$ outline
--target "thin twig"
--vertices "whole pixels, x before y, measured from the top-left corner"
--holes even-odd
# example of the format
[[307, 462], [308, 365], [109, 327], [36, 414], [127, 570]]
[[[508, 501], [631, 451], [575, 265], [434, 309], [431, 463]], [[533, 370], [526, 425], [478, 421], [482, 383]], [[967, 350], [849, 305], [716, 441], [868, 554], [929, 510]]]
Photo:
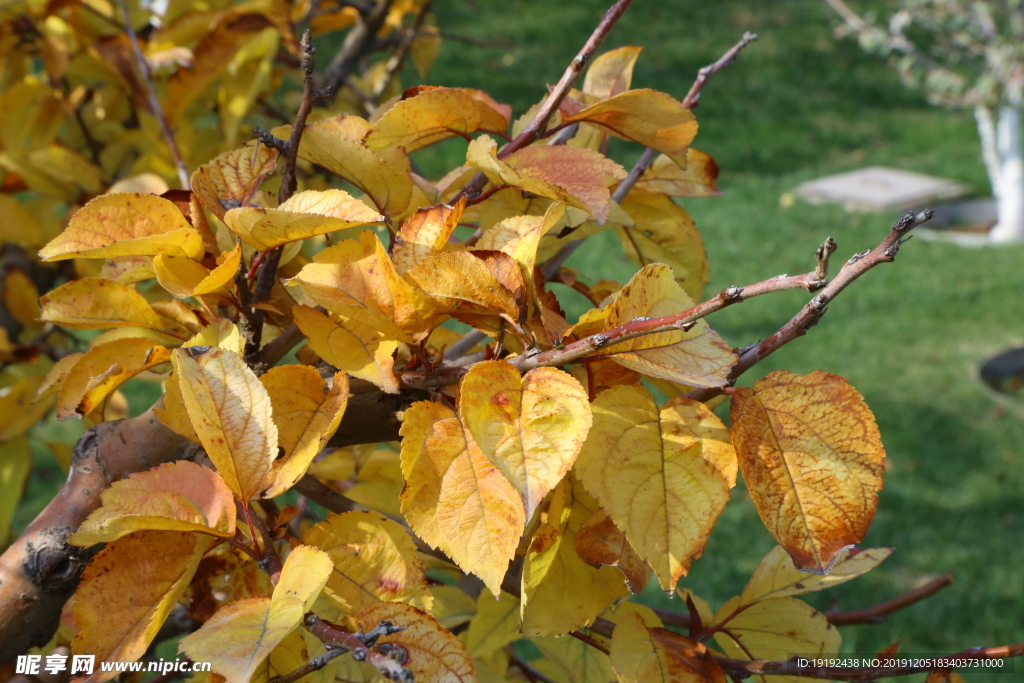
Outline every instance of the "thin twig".
[[[681, 104], [687, 109], [692, 109], [698, 106], [703, 88], [709, 79], [723, 69], [734, 63], [741, 50], [758, 38], [754, 33], [746, 32], [743, 37], [715, 62], [700, 69], [695, 80]], [[619, 185], [611, 197], [617, 204], [621, 204], [659, 153], [651, 148], [646, 148], [627, 176]], [[582, 238], [566, 244], [542, 266], [542, 272], [548, 281], [554, 279], [562, 265], [585, 242]], [[642, 258], [642, 254], [637, 250], [638, 255]]]
[[[304, 622], [307, 629], [317, 637], [330, 649], [338, 649], [351, 652], [355, 661], [365, 661], [371, 664], [383, 675], [390, 680], [401, 682], [413, 682], [412, 672], [403, 666], [398, 658], [393, 658], [371, 647], [378, 637], [398, 633], [407, 627], [393, 626], [391, 622], [383, 621], [371, 631], [365, 634], [344, 631], [320, 619], [314, 613], [308, 613]], [[272, 680], [277, 683], [289, 683], [302, 677], [298, 676], [287, 681]]]
[[[550, 119], [558, 109], [611, 30], [630, 5], [633, 0], [619, 0], [608, 10], [583, 47], [565, 70], [561, 78], [542, 103], [533, 119], [520, 134], [498, 153], [498, 158], [504, 158], [534, 142], [545, 129]], [[456, 201], [462, 197], [473, 197], [487, 184], [487, 177], [481, 172], [477, 172], [452, 200]]]
[[324, 88], [329, 88], [336, 93], [354, 71], [361, 57], [367, 54], [373, 47], [374, 40], [389, 13], [393, 0], [379, 0], [370, 12], [360, 14], [360, 19], [347, 35], [342, 47], [328, 66], [323, 79]]
[[160, 125], [163, 135], [177, 170], [178, 176], [182, 189], [191, 190], [189, 173], [163, 111], [153, 84], [151, 72], [139, 45], [138, 40], [132, 25], [130, 12], [124, 0], [117, 0], [125, 19], [125, 31], [133, 48], [136, 64], [143, 82], [146, 88], [150, 109]]
[[371, 98], [375, 106], [379, 106], [381, 98], [404, 65], [407, 56], [431, 8], [433, 0], [427, 0], [420, 8], [413, 24], [395, 50], [389, 57], [385, 65], [385, 75], [378, 82], [371, 94]]
[[270, 679], [267, 683], [292, 683], [313, 672], [318, 671], [323, 668], [336, 657], [349, 652], [349, 650], [342, 648], [333, 648], [307, 662], [303, 665], [288, 673]]
[[517, 654], [513, 653], [513, 663], [524, 672], [527, 678], [536, 683], [556, 683], [554, 680], [548, 677], [533, 667], [521, 657]]
[[838, 626], [867, 623], [881, 623], [886, 616], [928, 598], [953, 583], [953, 577], [948, 573], [917, 588], [886, 602], [860, 610], [850, 611], [827, 611], [826, 616], [831, 623]]

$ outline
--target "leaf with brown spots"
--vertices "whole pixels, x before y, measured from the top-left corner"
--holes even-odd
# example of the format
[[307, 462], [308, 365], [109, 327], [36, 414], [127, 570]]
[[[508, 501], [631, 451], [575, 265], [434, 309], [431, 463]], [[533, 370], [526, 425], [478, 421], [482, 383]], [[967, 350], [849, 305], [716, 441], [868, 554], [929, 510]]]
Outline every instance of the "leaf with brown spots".
[[687, 163], [683, 168], [666, 155], [659, 155], [643, 174], [634, 189], [650, 193], [659, 193], [674, 197], [711, 197], [720, 195], [716, 182], [719, 171], [717, 163], [707, 154], [690, 147], [687, 152]]
[[147, 300], [132, 287], [115, 281], [102, 278], [82, 278], [67, 283], [49, 292], [40, 299], [41, 311], [41, 320], [65, 327], [88, 330], [121, 327], [140, 327], [156, 330], [165, 329], [166, 325]]
[[432, 597], [413, 539], [399, 524], [374, 511], [359, 511], [334, 515], [313, 527], [305, 535], [302, 542], [325, 551], [334, 563], [324, 594], [342, 615], [352, 615], [367, 605], [392, 601], [407, 603], [428, 611], [432, 604]]
[[619, 620], [612, 637], [610, 653], [611, 663], [620, 683], [727, 683], [726, 676], [706, 646], [667, 629], [647, 626], [639, 613], [629, 613]]
[[265, 178], [274, 172], [279, 155], [277, 151], [261, 145], [255, 151], [250, 147], [245, 147], [220, 154], [209, 162], [201, 166], [192, 174], [191, 183], [195, 195], [205, 208], [222, 220], [228, 210], [248, 205]]
[[102, 407], [108, 397], [122, 384], [139, 373], [170, 361], [170, 353], [165, 347], [154, 345], [151, 340], [140, 338], [126, 338], [99, 345], [86, 352], [66, 375], [57, 400], [56, 413], [59, 420], [71, 418], [79, 419]]
[[797, 568], [827, 574], [843, 549], [862, 540], [874, 515], [878, 492], [882, 487], [885, 453], [875, 419], [859, 393], [841, 377], [821, 371], [802, 376], [780, 370], [755, 383], [753, 388], [737, 388], [733, 394], [730, 415], [732, 433], [744, 478], [761, 518], [778, 543], [790, 554]]
[[892, 548], [850, 549], [841, 553], [827, 576], [798, 570], [784, 548], [777, 546], [762, 559], [741, 594], [742, 604], [748, 604], [760, 600], [799, 595], [832, 587], [853, 579], [871, 570], [887, 558], [892, 552]]
[[392, 256], [397, 272], [403, 275], [420, 263], [429, 255], [442, 252], [451, 235], [461, 219], [466, 203], [465, 197], [452, 206], [440, 204], [420, 209], [402, 225], [396, 235]]
[[468, 139], [471, 133], [482, 131], [504, 134], [508, 127], [508, 118], [482, 100], [473, 97], [472, 93], [459, 88], [421, 87], [407, 92], [405, 97], [384, 113], [371, 127], [364, 139], [365, 145], [372, 150], [392, 150], [402, 147], [409, 153], [456, 135]]

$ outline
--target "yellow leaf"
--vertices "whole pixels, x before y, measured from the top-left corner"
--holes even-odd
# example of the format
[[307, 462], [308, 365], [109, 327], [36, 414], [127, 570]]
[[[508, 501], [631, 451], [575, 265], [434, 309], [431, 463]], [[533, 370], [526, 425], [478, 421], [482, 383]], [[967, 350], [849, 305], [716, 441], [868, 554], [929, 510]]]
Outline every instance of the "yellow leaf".
[[398, 394], [401, 388], [393, 370], [394, 360], [393, 356], [398, 346], [396, 341], [386, 339], [382, 333], [354, 319], [337, 317], [331, 318], [310, 307], [297, 305], [292, 310], [296, 325], [308, 339], [309, 347], [321, 358], [344, 372], [373, 383], [387, 393]]
[[323, 167], [355, 185], [369, 196], [379, 211], [388, 216], [396, 216], [406, 210], [412, 197], [413, 185], [408, 157], [403, 151], [375, 152], [365, 147], [362, 141], [350, 136], [342, 123], [335, 118], [318, 122], [305, 128], [299, 148], [299, 157]]
[[147, 194], [126, 193], [103, 195], [92, 200], [74, 214], [64, 232], [40, 250], [39, 255], [45, 262], [75, 258], [104, 258], [128, 255], [154, 255], [162, 253], [193, 258], [201, 257], [205, 249], [199, 233], [194, 230], [174, 203], [166, 199]]
[[82, 278], [67, 283], [45, 294], [40, 300], [42, 320], [75, 329], [100, 329], [116, 327], [142, 327], [160, 331], [165, 327], [153, 307], [133, 287], [102, 278]]
[[33, 401], [33, 403], [45, 397], [59, 392], [68, 374], [84, 355], [82, 352], [77, 352], [68, 354], [54, 363], [38, 388], [37, 393]]
[[687, 398], [672, 399], [660, 412], [651, 395], [642, 386], [615, 386], [599, 394], [593, 405], [594, 424], [580, 454], [575, 470], [589, 492], [594, 495], [642, 558], [650, 564], [665, 591], [673, 590], [680, 577], [686, 574], [693, 559], [701, 555], [715, 521], [729, 500], [729, 489], [735, 481], [735, 455], [726, 428], [705, 405]]
[[227, 349], [239, 354], [243, 353], [244, 341], [236, 324], [227, 319], [220, 318], [204, 327], [181, 346], [186, 348], [194, 346], [215, 346]]
[[68, 539], [69, 544], [87, 547], [97, 543], [110, 542], [136, 531], [151, 530], [198, 532], [227, 538], [234, 534], [236, 518], [235, 503], [230, 490], [216, 472], [188, 461], [177, 461], [159, 466], [115, 482], [101, 494], [101, 506], [93, 512]]
[[[104, 263], [97, 274], [98, 277], [115, 280], [123, 284], [133, 284], [155, 278], [156, 274], [153, 265], [153, 257], [128, 255], [108, 258]], [[76, 265], [92, 263], [85, 260], [76, 260]], [[78, 270], [79, 274], [86, 275], [90, 272]]]
[[277, 496], [291, 488], [305, 473], [313, 459], [325, 447], [328, 440], [336, 431], [346, 408], [349, 395], [349, 381], [343, 373], [336, 373], [330, 390], [316, 368], [299, 365], [286, 365], [273, 368], [259, 378], [268, 392], [278, 433], [278, 446], [284, 449], [284, 455], [276, 460], [268, 479], [273, 482], [263, 495], [268, 498]]
[[409, 56], [422, 80], [428, 80], [430, 68], [440, 52], [442, 39], [439, 29], [435, 26], [426, 25], [422, 27], [413, 41], [409, 51]]
[[626, 255], [635, 263], [641, 266], [653, 262], [664, 263], [671, 266], [677, 281], [690, 298], [697, 300], [701, 298], [702, 289], [709, 279], [710, 267], [702, 239], [690, 215], [665, 195], [648, 193], [634, 189], [624, 200], [621, 206], [633, 220], [633, 224], [616, 227]]
[[377, 649], [386, 644], [403, 648], [409, 654], [404, 666], [412, 672], [416, 681], [435, 683], [476, 683], [475, 668], [465, 649], [455, 636], [442, 627], [432, 616], [410, 605], [392, 602], [379, 602], [363, 607], [355, 617], [361, 632], [367, 632], [378, 626], [381, 621], [388, 621], [396, 626], [405, 627], [402, 631], [378, 638]]
[[[94, 557], [84, 571], [72, 608], [76, 625], [81, 629], [71, 645], [72, 653], [95, 655], [97, 662], [134, 661], [143, 656], [173, 607], [189, 584], [204, 553], [217, 543], [216, 539], [204, 535], [178, 531], [140, 531], [110, 543]], [[94, 674], [84, 680], [93, 683], [109, 680], [117, 675], [116, 671], [104, 672], [97, 664]]]
[[563, 119], [564, 124], [584, 122], [623, 138], [631, 140], [664, 153], [681, 166], [685, 166], [687, 150], [697, 131], [697, 123], [692, 113], [679, 102], [667, 94], [648, 89], [638, 89], [626, 91], [597, 103]]
[[353, 479], [355, 483], [345, 491], [345, 496], [349, 499], [390, 516], [401, 517], [401, 510], [399, 500], [404, 483], [402, 477], [400, 456], [398, 452], [383, 448], [379, 448], [372, 451], [368, 457], [362, 461]]
[[[809, 656], [836, 656], [842, 643], [840, 634], [824, 615], [798, 599], [787, 597], [761, 601], [740, 609], [740, 597], [728, 601], [721, 607], [708, 627], [723, 626], [715, 635], [716, 641], [726, 656], [737, 659], [783, 660], [797, 654]], [[806, 679], [794, 676], [753, 676], [758, 683], [803, 683]]]
[[641, 616], [635, 613], [627, 615], [617, 623], [611, 642], [610, 660], [620, 683], [727, 683], [727, 678], [709, 650], [702, 644], [667, 629], [647, 626]]
[[610, 208], [608, 186], [627, 175], [622, 167], [598, 153], [588, 149], [559, 146], [546, 146], [525, 148], [504, 160], [498, 160], [496, 142], [488, 136], [482, 136], [470, 143], [467, 154], [467, 163], [485, 174], [493, 185], [511, 185], [541, 196], [560, 201], [593, 214], [599, 224], [608, 218]]
[[574, 476], [570, 475], [554, 491], [545, 521], [536, 530], [526, 556], [522, 584], [522, 628], [525, 636], [562, 635], [590, 625], [605, 607], [628, 593], [622, 574], [613, 568], [596, 568], [588, 565], [577, 555], [575, 540], [584, 522], [590, 517], [597, 505]]
[[318, 253], [311, 264], [306, 265], [292, 281], [298, 284], [308, 296], [328, 310], [358, 321], [396, 340], [411, 343], [425, 336], [432, 329], [435, 313], [428, 297], [404, 280], [397, 272], [385, 249], [373, 232], [364, 231], [358, 240], [345, 240]]
[[233, 602], [221, 608], [197, 631], [183, 638], [179, 644], [179, 650], [195, 661], [208, 661], [212, 663], [213, 671], [223, 676], [228, 683], [247, 683], [271, 651], [302, 623], [305, 614], [323, 588], [331, 572], [332, 563], [326, 553], [309, 546], [298, 546], [288, 555], [271, 598], [259, 597], [247, 598]]
[[263, 489], [277, 455], [278, 443], [278, 430], [272, 418], [272, 406], [267, 390], [237, 354], [221, 348], [211, 348], [194, 359], [188, 350], [179, 349], [174, 351], [172, 358], [188, 414], [208, 455], [231, 490], [245, 505]]
[[[306, 664], [311, 660], [326, 653], [327, 649], [319, 639], [306, 629], [294, 630], [278, 644], [252, 675], [249, 683], [266, 683], [273, 678], [290, 674]], [[296, 683], [333, 683], [341, 658], [335, 658], [320, 670], [312, 672], [298, 679]], [[193, 682], [198, 683], [193, 676]]]
[[478, 657], [489, 653], [519, 639], [523, 635], [519, 632], [520, 614], [520, 603], [518, 598], [503, 591], [497, 599], [486, 591], [481, 591], [477, 597], [476, 612], [469, 624], [464, 640], [467, 651], [471, 657]]
[[481, 451], [466, 433], [454, 412], [440, 404], [421, 401], [414, 404], [404, 412], [402, 429], [402, 466], [406, 487], [402, 494], [402, 511], [413, 530], [427, 543], [444, 551], [463, 569], [480, 577], [495, 596], [499, 595], [501, 581], [514, 555], [527, 520], [519, 493]]
[[22, 496], [32, 465], [32, 454], [29, 442], [24, 436], [0, 443], [0, 547], [6, 547], [15, 511]]
[[392, 257], [397, 271], [403, 275], [421, 262], [430, 254], [442, 252], [449, 238], [461, 219], [466, 205], [466, 198], [462, 198], [453, 206], [440, 204], [421, 209], [403, 223], [395, 238]]
[[0, 389], [0, 443], [19, 437], [29, 431], [49, 410], [53, 403], [51, 399], [35, 401], [37, 393], [43, 382], [42, 377], [30, 375], [22, 378], [11, 385]]
[[161, 423], [172, 431], [196, 443], [202, 443], [189, 417], [180, 386], [178, 372], [172, 372], [165, 381], [165, 391], [162, 408], [158, 403], [154, 408], [154, 414]]
[[671, 197], [708, 197], [720, 195], [715, 182], [719, 172], [718, 166], [711, 156], [691, 147], [687, 151], [687, 163], [683, 168], [666, 155], [659, 155], [643, 174], [634, 189], [649, 193], [665, 194]]
[[6, 193], [0, 193], [0, 212], [5, 218], [0, 228], [0, 239], [5, 243], [17, 244], [28, 249], [38, 248], [46, 241], [45, 228], [42, 221], [34, 215], [21, 201]]
[[584, 81], [583, 92], [602, 100], [621, 94], [629, 89], [635, 62], [643, 48], [634, 46], [624, 46], [604, 53], [596, 58], [589, 66]]
[[543, 653], [543, 658], [530, 661], [531, 666], [557, 683], [608, 683], [616, 679], [608, 655], [574, 637], [550, 637], [531, 638], [531, 642]]
[[798, 570], [784, 548], [776, 546], [761, 561], [741, 594], [741, 604], [748, 604], [761, 600], [800, 595], [821, 590], [844, 583], [869, 571], [886, 559], [892, 552], [892, 548], [852, 549], [842, 552], [827, 575], [814, 574]]
[[619, 568], [625, 578], [627, 587], [632, 594], [640, 594], [651, 575], [651, 568], [639, 557], [626, 538], [603, 509], [598, 508], [576, 533], [575, 548], [580, 559], [592, 566], [613, 566]]
[[333, 569], [324, 594], [343, 615], [352, 615], [367, 605], [390, 601], [403, 602], [428, 610], [433, 602], [422, 565], [417, 558], [416, 546], [407, 532], [397, 523], [376, 512], [361, 511], [333, 515], [308, 531], [302, 542], [320, 549], [329, 555], [333, 563]]
[[[738, 357], [702, 319], [688, 332], [676, 331], [647, 335], [603, 349], [600, 354], [606, 355], [628, 368], [649, 376], [661, 378], [695, 387], [711, 387], [724, 386], [729, 383], [729, 372]], [[607, 307], [608, 315], [605, 329], [611, 329], [625, 324], [639, 317], [656, 318], [681, 312], [692, 307], [693, 302], [676, 282], [668, 266], [661, 264], [651, 264], [640, 270]]]
[[8, 311], [13, 318], [22, 325], [30, 329], [37, 329], [42, 328], [39, 319], [41, 312], [38, 300], [39, 294], [35, 284], [30, 277], [17, 267], [9, 267], [4, 274], [3, 279], [4, 288], [3, 293], [3, 301]]
[[228, 228], [249, 244], [262, 251], [317, 235], [321, 235], [383, 221], [384, 217], [363, 203], [342, 190], [331, 189], [324, 191], [308, 191], [296, 194], [275, 209], [248, 207], [233, 209], [225, 215], [224, 221]]
[[493, 226], [484, 233], [476, 245], [477, 249], [500, 251], [513, 258], [519, 265], [524, 280], [531, 293], [531, 300], [539, 307], [539, 294], [534, 271], [540, 239], [557, 225], [564, 216], [565, 205], [560, 202], [555, 202], [550, 205], [543, 216], [518, 216], [507, 219]]
[[[477, 602], [464, 591], [456, 586], [442, 585], [431, 586], [431, 591], [433, 598], [432, 614], [442, 626], [450, 631], [470, 621], [477, 610]], [[493, 601], [493, 597], [489, 598]]]
[[274, 172], [279, 155], [277, 151], [261, 145], [255, 152], [251, 147], [245, 147], [220, 154], [208, 163], [201, 166], [192, 174], [191, 183], [194, 193], [205, 208], [222, 220], [228, 210], [248, 205], [265, 178]]
[[778, 543], [789, 553], [798, 569], [827, 574], [843, 549], [862, 540], [874, 515], [878, 492], [882, 487], [885, 453], [874, 417], [859, 393], [841, 377], [821, 371], [802, 376], [779, 370], [756, 382], [753, 388], [737, 388], [732, 398], [730, 417], [731, 428], [745, 482], [761, 518]]
[[393, 106], [373, 124], [363, 140], [370, 150], [391, 150], [402, 148], [409, 153], [456, 135], [469, 139], [470, 134], [483, 130], [502, 134], [507, 130], [508, 120], [484, 102], [474, 98], [470, 92], [456, 88], [421, 88], [411, 97], [407, 97]]
[[527, 519], [531, 518], [535, 509], [571, 468], [586, 439], [592, 420], [587, 394], [571, 375], [555, 368], [536, 368], [520, 378], [519, 371], [506, 361], [485, 361], [473, 365], [460, 384], [459, 418], [482, 453], [512, 484], [521, 495]]
[[162, 254], [156, 256], [153, 261], [153, 266], [157, 280], [162, 287], [174, 296], [181, 299], [217, 292], [232, 286], [241, 258], [241, 247], [236, 245], [235, 249], [224, 254], [220, 264], [212, 272], [194, 260]]
[[102, 407], [108, 397], [123, 383], [141, 372], [170, 361], [170, 352], [164, 347], [154, 345], [151, 340], [140, 338], [125, 338], [94, 347], [84, 354], [67, 373], [57, 399], [56, 413], [59, 420], [74, 418], [79, 419]]

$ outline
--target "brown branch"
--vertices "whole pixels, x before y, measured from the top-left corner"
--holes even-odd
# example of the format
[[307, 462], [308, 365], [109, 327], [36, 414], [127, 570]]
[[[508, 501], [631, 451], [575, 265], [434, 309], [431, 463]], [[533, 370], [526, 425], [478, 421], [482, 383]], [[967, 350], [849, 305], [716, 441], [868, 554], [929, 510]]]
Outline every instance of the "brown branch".
[[375, 106], [379, 106], [381, 98], [404, 65], [407, 56], [431, 8], [433, 0], [427, 0], [420, 8], [413, 25], [407, 32], [396, 49], [390, 56], [385, 65], [385, 75], [377, 84], [370, 96]]
[[353, 72], [360, 58], [367, 54], [373, 47], [374, 39], [381, 28], [390, 10], [393, 0], [378, 0], [371, 12], [360, 14], [360, 19], [347, 35], [342, 47], [328, 66], [323, 79], [324, 88], [336, 93]]
[[124, 0], [117, 0], [125, 19], [124, 29], [128, 37], [132, 47], [137, 67], [146, 89], [150, 109], [158, 122], [176, 168], [182, 189], [191, 190], [189, 173], [163, 111], [152, 81], [152, 75], [144, 56], [141, 51], [131, 20], [130, 12]]
[[286, 674], [269, 679], [268, 683], [293, 683], [309, 674], [324, 668], [331, 661], [340, 655], [348, 653], [350, 650], [343, 648], [333, 648], [326, 651], [326, 652], [312, 659], [296, 669]]
[[[533, 119], [520, 134], [498, 153], [498, 158], [504, 158], [534, 142], [545, 129], [550, 119], [560, 106], [613, 27], [631, 4], [632, 0], [619, 0], [609, 9], [582, 48], [564, 72], [561, 78], [542, 103]], [[488, 178], [481, 172], [477, 172], [452, 200], [453, 202], [462, 197], [471, 197], [479, 193], [486, 184]]]
[[[804, 306], [792, 319], [768, 338], [745, 349], [730, 373], [730, 380], [734, 381], [753, 366], [784, 345], [803, 335], [821, 319], [829, 303], [843, 290], [859, 277], [877, 265], [894, 261], [901, 245], [908, 240], [907, 234], [915, 227], [929, 220], [935, 214], [931, 208], [918, 213], [910, 212], [894, 224], [888, 236], [875, 249], [854, 255], [846, 262], [833, 280]], [[700, 401], [706, 401], [722, 392], [721, 387], [692, 390], [687, 396]]]
[[928, 598], [953, 583], [953, 577], [948, 573], [917, 588], [886, 602], [870, 607], [853, 611], [827, 611], [826, 616], [831, 623], [837, 626], [868, 623], [881, 623], [886, 616]]
[[[683, 107], [691, 110], [698, 106], [703, 88], [711, 77], [734, 63], [741, 50], [759, 37], [754, 33], [746, 32], [743, 37], [715, 62], [700, 69], [694, 82], [682, 102]], [[622, 202], [655, 159], [658, 152], [651, 148], [646, 148], [627, 176], [616, 189], [611, 198], [618, 204]], [[566, 244], [542, 266], [542, 271], [547, 281], [554, 279], [562, 265], [583, 243], [585, 239], [578, 239]], [[637, 249], [638, 255], [642, 256]]]
[[[390, 635], [405, 629], [394, 625], [390, 622], [384, 620], [373, 630], [365, 634], [348, 632], [335, 627], [320, 619], [313, 612], [306, 615], [305, 626], [329, 648], [336, 648], [351, 652], [355, 661], [367, 661], [389, 680], [412, 683], [414, 675], [397, 660], [380, 651], [371, 648], [376, 639], [383, 635]], [[299, 677], [280, 683], [289, 683]]]

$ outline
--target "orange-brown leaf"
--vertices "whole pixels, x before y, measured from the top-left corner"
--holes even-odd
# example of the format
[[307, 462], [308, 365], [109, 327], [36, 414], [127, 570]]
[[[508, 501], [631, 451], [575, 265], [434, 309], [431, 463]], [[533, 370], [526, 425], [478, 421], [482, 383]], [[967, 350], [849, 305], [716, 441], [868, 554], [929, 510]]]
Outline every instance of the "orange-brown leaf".
[[706, 646], [667, 629], [647, 626], [639, 613], [628, 613], [617, 624], [611, 640], [611, 663], [621, 683], [728, 683], [726, 676]]
[[396, 235], [392, 257], [397, 271], [403, 275], [431, 254], [441, 252], [461, 218], [467, 201], [463, 197], [453, 206], [439, 204], [419, 210], [403, 224]]
[[624, 46], [619, 48], [606, 52], [595, 58], [589, 67], [584, 80], [583, 92], [603, 100], [617, 95], [628, 90], [630, 86], [635, 63], [643, 48], [634, 46]]
[[413, 96], [404, 99], [393, 106], [373, 124], [363, 140], [370, 150], [392, 150], [402, 147], [409, 153], [456, 135], [466, 138], [472, 133], [483, 130], [503, 134], [508, 126], [508, 119], [490, 106], [461, 88], [418, 88]]
[[170, 361], [170, 352], [164, 347], [155, 345], [151, 340], [140, 338], [126, 338], [99, 345], [86, 352], [66, 375], [58, 396], [56, 411], [58, 419], [81, 418], [103, 405], [108, 397], [123, 383], [141, 372]]
[[194, 193], [205, 208], [222, 220], [228, 210], [248, 205], [265, 178], [274, 172], [279, 155], [277, 151], [261, 145], [256, 153], [250, 146], [223, 153], [201, 166], [192, 174], [191, 183]]
[[690, 147], [687, 152], [687, 162], [684, 169], [666, 155], [659, 155], [643, 174], [634, 188], [651, 193], [659, 193], [674, 197], [708, 197], [720, 195], [716, 182], [719, 171], [717, 164], [710, 155]]
[[875, 419], [859, 393], [841, 377], [821, 371], [801, 376], [780, 370], [755, 383], [753, 389], [737, 388], [731, 400], [731, 429], [743, 475], [762, 520], [780, 545], [788, 551], [798, 569], [826, 574], [843, 549], [862, 540], [874, 515], [878, 492], [882, 487], [885, 453]]
[[593, 566], [614, 566], [621, 570], [631, 593], [639, 594], [646, 584], [651, 574], [651, 567], [639, 557], [626, 538], [625, 534], [617, 527], [605, 511], [599, 507], [583, 525], [575, 535], [575, 549], [581, 560]]

